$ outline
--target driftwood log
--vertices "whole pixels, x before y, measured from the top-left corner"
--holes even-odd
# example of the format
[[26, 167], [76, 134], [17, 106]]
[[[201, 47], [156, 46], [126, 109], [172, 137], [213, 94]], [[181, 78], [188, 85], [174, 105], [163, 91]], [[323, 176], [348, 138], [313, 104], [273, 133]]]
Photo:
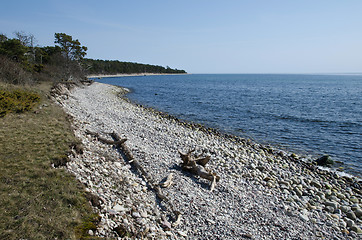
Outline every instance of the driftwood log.
[[[181, 216], [181, 212], [177, 211], [171, 201], [163, 194], [159, 184], [155, 184], [151, 177], [134, 157], [132, 153], [125, 143], [128, 139], [122, 139], [116, 132], [108, 133], [112, 138], [114, 140], [109, 140], [105, 138], [100, 136], [98, 133], [86, 130], [86, 134], [96, 137], [100, 142], [107, 144], [113, 145], [125, 156], [126, 160], [133, 168], [137, 170], [155, 193], [158, 198], [166, 203], [169, 207], [171, 212], [175, 215], [174, 218], [175, 219], [172, 225], [174, 227], [180, 224]], [[171, 182], [166, 185], [171, 185]], [[172, 181], [172, 179], [169, 180]]]
[[194, 149], [192, 150], [191, 150], [187, 153], [182, 153], [179, 149], [179, 153], [181, 158], [183, 162], [181, 164], [182, 169], [200, 177], [208, 180], [212, 182], [211, 185], [210, 190], [213, 191], [217, 182], [221, 179], [220, 178], [217, 174], [206, 168], [207, 163], [210, 161], [210, 156], [203, 157], [191, 154], [196, 150]]
[[137, 170], [143, 177], [148, 183], [151, 187], [156, 193], [157, 197], [162, 200], [166, 200], [167, 202], [167, 199], [162, 192], [159, 186], [154, 184], [149, 175], [134, 157], [132, 153], [125, 143], [128, 139], [123, 139], [116, 133], [115, 132], [109, 133], [111, 136], [113, 140], [109, 140], [105, 138], [100, 136], [98, 133], [87, 130], [86, 129], [86, 133], [95, 137], [101, 142], [107, 144], [115, 145], [125, 157], [129, 164]]

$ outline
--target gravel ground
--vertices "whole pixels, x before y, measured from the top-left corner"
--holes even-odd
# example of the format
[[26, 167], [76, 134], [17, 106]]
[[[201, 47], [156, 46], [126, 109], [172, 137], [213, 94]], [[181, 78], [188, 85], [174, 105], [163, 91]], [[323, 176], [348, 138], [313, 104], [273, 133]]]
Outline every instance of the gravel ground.
[[[247, 140], [224, 135], [197, 125], [183, 122], [153, 110], [136, 105], [121, 96], [126, 91], [121, 88], [99, 83], [94, 83], [89, 86], [76, 88], [64, 95], [58, 96], [57, 100], [72, 117], [75, 133], [82, 141], [84, 148], [84, 154], [71, 156], [65, 168], [76, 175], [94, 197], [93, 205], [102, 218], [97, 231], [89, 231], [90, 235], [113, 238], [182, 239], [361, 239], [362, 212], [361, 207], [361, 183], [356, 179], [325, 171], [305, 162], [302, 156], [283, 151]], [[186, 152], [192, 149], [201, 154], [211, 156], [208, 168], [219, 175], [220, 179], [214, 191], [210, 191], [210, 182], [180, 170], [181, 159], [178, 150]], [[133, 154], [135, 159], [148, 174], [147, 178], [135, 169], [115, 147], [101, 142], [86, 132], [87, 130], [98, 133], [105, 138], [111, 139], [109, 133], [114, 131], [124, 138], [129, 139], [125, 143]], [[171, 173], [174, 178], [171, 187], [161, 189], [169, 201], [158, 199], [152, 187], [160, 182]], [[181, 223], [175, 227], [175, 210], [181, 212]]]

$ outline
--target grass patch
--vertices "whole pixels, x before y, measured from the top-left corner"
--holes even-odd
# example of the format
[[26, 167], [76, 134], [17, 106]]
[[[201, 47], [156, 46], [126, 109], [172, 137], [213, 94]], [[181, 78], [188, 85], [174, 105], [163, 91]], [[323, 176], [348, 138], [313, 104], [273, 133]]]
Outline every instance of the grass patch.
[[[63, 157], [69, 150], [69, 146], [77, 142], [65, 114], [61, 108], [49, 100], [47, 96], [50, 88], [50, 83], [45, 83], [30, 90], [43, 101], [31, 112], [27, 111], [20, 114], [13, 111], [0, 119], [0, 239], [81, 239], [87, 237], [88, 228], [94, 230], [96, 219], [86, 198], [83, 186], [72, 175], [61, 169], [55, 169], [51, 167], [52, 161]], [[7, 91], [30, 92], [27, 90], [11, 89], [12, 87], [0, 85], [1, 88]]]

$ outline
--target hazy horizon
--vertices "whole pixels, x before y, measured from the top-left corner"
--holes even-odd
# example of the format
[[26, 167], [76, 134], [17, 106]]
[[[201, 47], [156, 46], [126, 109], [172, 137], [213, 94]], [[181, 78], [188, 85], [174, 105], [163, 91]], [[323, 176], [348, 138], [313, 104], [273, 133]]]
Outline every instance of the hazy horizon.
[[181, 2], [165, 1], [118, 1], [112, 0], [104, 2], [94, 1], [28, 1], [3, 1], [0, 19], [0, 32], [12, 38], [15, 31], [22, 31], [33, 34], [41, 46], [54, 45], [54, 32], [63, 32], [72, 36], [88, 48], [86, 58], [116, 60], [166, 66], [185, 70], [190, 73], [327, 73], [362, 73], [362, 14], [362, 1], [352, 0], [346, 1], [328, 0], [312, 1], [308, 0], [299, 2], [283, 0], [271, 1], [240, 1], [232, 0], [223, 2], [202, 0], [196, 1], [185, 0]]

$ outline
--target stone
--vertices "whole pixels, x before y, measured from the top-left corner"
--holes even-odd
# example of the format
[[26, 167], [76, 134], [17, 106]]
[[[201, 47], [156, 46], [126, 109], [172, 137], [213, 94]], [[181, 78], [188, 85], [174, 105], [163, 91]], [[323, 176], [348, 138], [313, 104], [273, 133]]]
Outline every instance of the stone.
[[345, 213], [351, 210], [352, 209], [348, 206], [344, 205], [340, 207], [340, 210], [344, 213]]
[[349, 235], [349, 231], [346, 229], [344, 228], [340, 231], [343, 233], [347, 235]]
[[315, 187], [320, 189], [321, 188], [322, 188], [321, 184], [315, 180], [313, 180], [313, 182], [312, 180], [310, 184], [313, 186], [315, 186]]
[[338, 209], [339, 208], [339, 204], [337, 202], [333, 201], [326, 201], [325, 200], [324, 205], [329, 206], [334, 208], [334, 210]]
[[148, 217], [148, 215], [146, 211], [141, 211], [140, 213], [141, 217], [146, 218]]
[[316, 196], [312, 199], [316, 202], [318, 202], [322, 199], [317, 195], [314, 195]]
[[161, 225], [164, 229], [168, 230], [166, 229], [171, 229], [172, 227], [170, 222], [169, 222], [165, 219], [163, 219], [161, 223]]
[[132, 216], [135, 218], [140, 218], [141, 216], [139, 212], [132, 212]]
[[115, 167], [118, 168], [122, 168], [122, 164], [119, 162], [114, 162]]
[[346, 222], [347, 226], [350, 227], [354, 225], [355, 224], [353, 220], [347, 219]]
[[353, 203], [359, 203], [359, 202], [358, 198], [354, 197], [351, 197], [349, 200]]
[[257, 168], [258, 170], [263, 171], [265, 170], [265, 167], [261, 165], [257, 166]]
[[129, 222], [127, 218], [123, 218], [123, 220], [122, 220], [125, 225], [128, 225], [129, 223]]
[[289, 186], [289, 183], [286, 181], [281, 180], [277, 182], [279, 183], [277, 184], [284, 185], [287, 187]]
[[247, 234], [242, 234], [241, 236], [242, 238], [251, 239], [253, 238], [253, 235], [246, 233]]
[[339, 226], [342, 228], [346, 228], [347, 227], [347, 223], [342, 219], [339, 219]]
[[351, 210], [346, 213], [347, 218], [348, 218], [355, 221], [357, 218], [353, 211]]
[[333, 160], [329, 157], [331, 156], [326, 155], [324, 156], [323, 156], [315, 160], [315, 163], [316, 161], [317, 165], [322, 166], [332, 165], [333, 164]]
[[119, 212], [125, 212], [128, 210], [122, 206], [118, 204], [114, 206], [113, 209], [114, 211]]
[[342, 200], [346, 198], [344, 194], [340, 193], [337, 193], [337, 198], [341, 199]]
[[337, 202], [340, 200], [336, 197], [337, 196], [331, 195], [329, 199], [332, 201]]
[[110, 215], [116, 215], [117, 213], [115, 210], [111, 209], [109, 209], [108, 212]]
[[351, 231], [352, 231], [356, 232], [358, 234], [362, 234], [362, 231], [357, 225], [353, 225], [350, 227]]
[[362, 216], [362, 210], [360, 208], [356, 208], [354, 211], [354, 212], [356, 216], [356, 217], [361, 218]]
[[335, 209], [334, 208], [330, 206], [326, 206], [325, 209], [327, 212], [334, 213]]
[[256, 168], [255, 164], [251, 163], [248, 167], [250, 169], [255, 169]]
[[325, 196], [326, 198], [330, 198], [330, 197], [332, 194], [331, 190], [329, 189], [325, 191]]
[[320, 191], [315, 194], [317, 195], [322, 199], [326, 198], [325, 197], [325, 194], [322, 192]]
[[289, 210], [285, 210], [287, 211], [285, 212], [287, 216], [293, 217], [294, 216], [295, 216], [292, 211], [288, 209]]
[[342, 211], [340, 209], [336, 209], [334, 213], [340, 215], [342, 214]]
[[352, 206], [351, 204], [351, 209], [354, 210], [360, 207], [359, 206], [358, 204], [353, 204]]
[[272, 179], [268, 176], [266, 176], [263, 180], [268, 182], [269, 181]]
[[331, 217], [337, 219], [341, 218], [338, 216], [340, 215], [335, 214], [331, 214]]
[[299, 218], [305, 222], [309, 221], [309, 217], [306, 215], [302, 213], [300, 215], [299, 213]]
[[303, 194], [298, 188], [294, 188], [294, 192], [295, 192], [297, 196], [302, 197]]
[[178, 229], [177, 233], [181, 236], [182, 236], [186, 238], [187, 237], [187, 233], [186, 232], [180, 231]]

